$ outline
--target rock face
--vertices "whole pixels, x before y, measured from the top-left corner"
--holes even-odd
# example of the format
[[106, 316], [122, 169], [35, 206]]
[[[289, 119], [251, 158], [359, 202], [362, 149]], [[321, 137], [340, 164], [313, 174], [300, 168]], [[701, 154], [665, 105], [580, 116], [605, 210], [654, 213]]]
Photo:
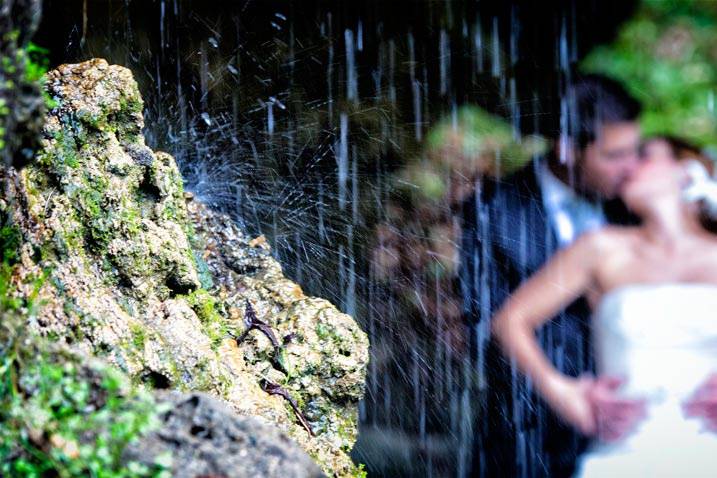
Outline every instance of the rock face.
[[[38, 294], [44, 304], [36, 326], [42, 333], [109, 360], [135, 379], [156, 388], [203, 391], [226, 401], [234, 411], [274, 423], [291, 436], [329, 473], [346, 477], [359, 472], [347, 456], [356, 436], [356, 406], [363, 393], [368, 343], [365, 335], [351, 318], [323, 300], [304, 296], [299, 286], [286, 279], [262, 240], [250, 240], [228, 219], [185, 197], [182, 180], [171, 155], [153, 151], [144, 144], [141, 96], [129, 70], [97, 59], [74, 65], [64, 65], [48, 73], [46, 88], [57, 104], [46, 118], [43, 147], [35, 162], [21, 172], [17, 194], [22, 200], [17, 222], [23, 231], [22, 268], [16, 284], [25, 295]], [[25, 278], [45, 276], [36, 292]]]
[[210, 476], [240, 478], [273, 477], [314, 478], [325, 476], [314, 462], [288, 438], [277, 430], [254, 418], [240, 417], [233, 414], [226, 406], [204, 394], [171, 392], [158, 396], [162, 403], [172, 408], [160, 415], [161, 428], [146, 435], [125, 450], [124, 459], [149, 466], [160, 456], [167, 455], [172, 457], [172, 478], [194, 478], [202, 476]]
[[[198, 237], [204, 245], [203, 257], [217, 283], [213, 289], [228, 307], [230, 316], [245, 319], [246, 301], [252, 303], [257, 316], [268, 324], [282, 348], [278, 351], [269, 338], [258, 330], [252, 330], [238, 346], [240, 357], [251, 374], [277, 384], [282, 384], [298, 402], [318, 439], [337, 444], [344, 451], [349, 452], [356, 438], [357, 422], [357, 402], [363, 395], [365, 368], [368, 359], [366, 338], [349, 316], [341, 313], [328, 301], [304, 295], [299, 286], [284, 277], [280, 265], [270, 254], [269, 247], [262, 237], [251, 240], [226, 216], [212, 212], [202, 203], [190, 200], [187, 208]], [[311, 446], [307, 434], [297, 437], [300, 443]]]

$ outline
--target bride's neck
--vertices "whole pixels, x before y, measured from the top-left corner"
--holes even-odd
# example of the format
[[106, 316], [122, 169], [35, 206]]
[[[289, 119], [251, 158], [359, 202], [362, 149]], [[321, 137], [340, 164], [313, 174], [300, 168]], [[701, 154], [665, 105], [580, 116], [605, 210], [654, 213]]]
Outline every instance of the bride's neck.
[[671, 202], [665, 201], [661, 204], [657, 204], [643, 215], [643, 228], [650, 240], [668, 247], [676, 245], [680, 240], [686, 236], [691, 235], [701, 230], [699, 222], [695, 214], [690, 214], [685, 205], [681, 202]]

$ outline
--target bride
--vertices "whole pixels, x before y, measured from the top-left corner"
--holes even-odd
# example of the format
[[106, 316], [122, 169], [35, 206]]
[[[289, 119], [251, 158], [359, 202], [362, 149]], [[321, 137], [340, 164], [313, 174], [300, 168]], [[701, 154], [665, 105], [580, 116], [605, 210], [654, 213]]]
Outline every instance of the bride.
[[[685, 413], [685, 404], [705, 381], [717, 371], [717, 236], [703, 229], [693, 207], [684, 200], [685, 190], [690, 180], [685, 167], [666, 156], [653, 155], [647, 158], [620, 193], [624, 201], [643, 221], [637, 227], [607, 227], [583, 236], [570, 247], [560, 252], [511, 296], [493, 320], [493, 332], [506, 353], [532, 381], [536, 390], [561, 417], [585, 434], [604, 438], [582, 460], [578, 475], [588, 477], [651, 476], [714, 476], [717, 472], [717, 435], [703, 429], [701, 422]], [[568, 377], [557, 371], [543, 353], [535, 337], [535, 330], [580, 296], [586, 296], [593, 307], [593, 344], [599, 377], [621, 384], [619, 394], [627, 400], [622, 424], [617, 420], [615, 429], [603, 429], [590, 396], [594, 379]]]

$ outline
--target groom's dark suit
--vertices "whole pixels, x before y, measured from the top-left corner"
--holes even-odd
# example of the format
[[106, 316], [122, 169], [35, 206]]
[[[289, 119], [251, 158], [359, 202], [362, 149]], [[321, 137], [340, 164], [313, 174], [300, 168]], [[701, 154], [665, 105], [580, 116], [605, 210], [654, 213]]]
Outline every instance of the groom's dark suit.
[[[536, 174], [536, 164], [532, 163], [517, 173], [501, 181], [484, 181], [481, 190], [464, 204], [464, 212], [461, 279], [471, 334], [471, 341], [477, 374], [484, 380], [477, 400], [481, 402], [477, 423], [473, 476], [487, 477], [538, 476], [563, 477], [573, 474], [576, 457], [586, 448], [587, 440], [565, 425], [532, 394], [526, 381], [521, 375], [514, 372], [488, 334], [490, 319], [508, 296], [525, 279], [542, 266], [558, 247], [557, 237], [544, 206]], [[565, 373], [576, 376], [593, 368], [589, 342], [589, 309], [585, 300], [579, 299], [539, 332], [540, 341], [553, 364]], [[630, 219], [620, 205], [606, 205], [605, 212], [609, 222], [625, 223]]]

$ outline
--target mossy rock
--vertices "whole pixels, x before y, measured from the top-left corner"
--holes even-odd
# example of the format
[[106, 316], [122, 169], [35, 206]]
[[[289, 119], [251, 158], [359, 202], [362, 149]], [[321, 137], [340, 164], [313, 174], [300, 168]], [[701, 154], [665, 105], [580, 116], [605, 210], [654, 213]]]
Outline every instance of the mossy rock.
[[[286, 279], [267, 247], [258, 241], [253, 246], [231, 220], [224, 218], [211, 232], [203, 228], [204, 220], [189, 210], [182, 179], [172, 155], [153, 151], [144, 144], [141, 96], [130, 71], [100, 59], [61, 67], [47, 74], [46, 88], [56, 104], [46, 117], [43, 146], [35, 162], [20, 173], [19, 187], [22, 244], [16, 258], [22, 265], [17, 278], [48, 275], [36, 292], [30, 284], [18, 285], [19, 294], [38, 294], [44, 306], [34, 325], [42, 334], [108, 360], [140, 385], [186, 391], [203, 391], [227, 401], [234, 410], [246, 415], [256, 415], [279, 426], [313, 457], [327, 473], [348, 477], [358, 472], [347, 453], [355, 440], [357, 404], [363, 393], [368, 342], [353, 320], [325, 301], [305, 297], [298, 285]], [[302, 342], [284, 346], [278, 368], [274, 349], [251, 362], [248, 357], [258, 339], [253, 336], [244, 343], [236, 344], [245, 327], [236, 308], [247, 300], [257, 306], [262, 318], [280, 337], [303, 336]], [[282, 384], [312, 419], [313, 436], [308, 433], [285, 398], [267, 393], [259, 386], [267, 378]], [[329, 339], [321, 339], [314, 331], [319, 320], [331, 331]], [[220, 218], [205, 207], [203, 214], [212, 220]], [[236, 249], [234, 239], [241, 236], [243, 241]], [[219, 261], [226, 269], [216, 269]]]

